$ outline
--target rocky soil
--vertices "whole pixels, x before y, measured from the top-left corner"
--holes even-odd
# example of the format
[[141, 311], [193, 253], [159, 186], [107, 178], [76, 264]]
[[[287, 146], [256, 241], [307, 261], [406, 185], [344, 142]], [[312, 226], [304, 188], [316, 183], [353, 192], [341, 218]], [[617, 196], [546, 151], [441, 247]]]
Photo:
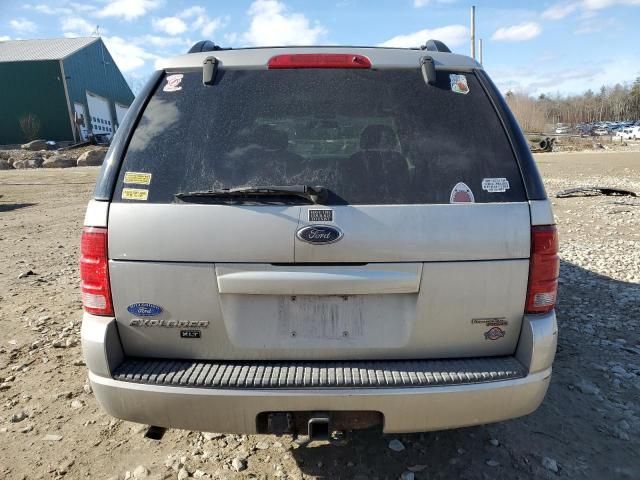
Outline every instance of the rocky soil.
[[24, 149], [0, 150], [0, 170], [24, 169], [45, 168], [66, 168], [80, 166], [97, 166], [101, 165], [106, 155], [107, 147], [97, 146], [91, 145], [72, 149], [62, 150], [32, 150]]
[[[82, 220], [98, 168], [1, 170], [0, 174], [0, 479], [129, 478], [170, 479], [207, 478], [419, 479], [640, 478], [640, 228], [640, 198], [604, 197], [553, 199], [561, 236], [561, 281], [558, 311], [560, 328], [559, 345], [550, 390], [541, 408], [530, 416], [498, 424], [423, 434], [382, 436], [376, 431], [354, 433], [344, 447], [319, 441], [304, 447], [286, 437], [228, 435], [171, 430], [159, 441], [145, 438], [146, 427], [109, 418], [98, 406], [87, 382], [79, 344], [81, 309], [78, 291], [77, 256]], [[549, 154], [537, 156], [550, 195], [561, 189], [588, 184], [623, 186], [640, 192], [640, 154], [619, 153]]]

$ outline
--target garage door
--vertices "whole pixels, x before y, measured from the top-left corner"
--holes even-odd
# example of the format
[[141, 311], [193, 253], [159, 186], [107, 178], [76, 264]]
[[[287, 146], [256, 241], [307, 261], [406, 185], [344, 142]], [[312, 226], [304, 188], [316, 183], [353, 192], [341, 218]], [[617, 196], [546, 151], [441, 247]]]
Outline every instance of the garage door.
[[113, 120], [111, 116], [111, 112], [109, 106], [109, 101], [105, 98], [104, 98], [87, 91], [87, 102], [89, 110], [89, 116], [92, 132], [95, 134], [105, 134], [109, 136], [113, 135], [114, 129]]
[[117, 119], [117, 124], [120, 125], [122, 124], [124, 117], [128, 109], [129, 108], [116, 103], [115, 106], [116, 115]]

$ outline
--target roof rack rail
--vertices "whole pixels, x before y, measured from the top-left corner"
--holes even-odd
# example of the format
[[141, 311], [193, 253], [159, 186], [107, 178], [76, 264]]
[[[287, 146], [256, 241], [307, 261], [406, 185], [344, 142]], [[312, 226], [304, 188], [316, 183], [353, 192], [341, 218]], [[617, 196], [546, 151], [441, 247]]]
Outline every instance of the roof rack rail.
[[188, 52], [189, 53], [195, 53], [213, 51], [222, 50], [222, 48], [213, 42], [209, 40], [203, 40], [199, 41], [192, 46]]
[[426, 44], [421, 46], [420, 49], [429, 51], [442, 52], [451, 53], [451, 51], [443, 41], [433, 39], [429, 39]]

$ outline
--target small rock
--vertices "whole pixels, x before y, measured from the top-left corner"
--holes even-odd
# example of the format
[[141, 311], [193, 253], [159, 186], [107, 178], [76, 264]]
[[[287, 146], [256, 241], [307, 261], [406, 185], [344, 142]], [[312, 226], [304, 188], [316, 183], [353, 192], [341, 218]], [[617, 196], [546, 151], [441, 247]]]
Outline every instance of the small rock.
[[66, 155], [61, 154], [57, 154], [48, 158], [43, 162], [42, 167], [47, 168], [64, 168], [75, 167], [77, 164], [76, 160]]
[[62, 435], [54, 434], [48, 434], [43, 437], [44, 442], [45, 441], [53, 441], [51, 442], [57, 441], [61, 441], [63, 437]]
[[575, 385], [575, 386], [581, 393], [589, 395], [596, 395], [600, 392], [599, 388], [594, 385], [593, 384], [583, 380], [583, 381]]
[[47, 148], [46, 140], [42, 139], [37, 139], [21, 145], [21, 150], [38, 151], [43, 150]]
[[0, 159], [0, 170], [6, 170], [13, 169], [12, 163], [11, 165], [8, 160], [2, 159]]
[[26, 278], [24, 277], [35, 275], [35, 274], [32, 270], [28, 270], [28, 271], [20, 273], [17, 278], [19, 279]]
[[83, 407], [84, 405], [82, 401], [77, 399], [71, 402], [71, 408], [75, 409], [79, 409]]
[[86, 152], [79, 156], [77, 160], [77, 166], [99, 166], [103, 163], [106, 153], [105, 149], [94, 149]]
[[65, 392], [61, 392], [55, 395], [55, 398], [58, 399], [64, 398], [65, 399], [71, 399], [73, 396], [73, 392], [71, 391], [63, 391]]
[[611, 368], [611, 372], [615, 374], [624, 376], [628, 373], [627, 372], [623, 367], [619, 365], [616, 365]]
[[149, 474], [150, 473], [148, 469], [144, 466], [143, 465], [139, 465], [134, 469], [133, 474], [133, 478], [146, 478]]
[[489, 442], [492, 446], [497, 447], [500, 445], [500, 442], [496, 439], [493, 438], [489, 440]]
[[243, 471], [247, 468], [247, 464], [246, 460], [237, 457], [232, 460], [232, 468], [237, 472]]
[[265, 450], [269, 448], [270, 444], [266, 441], [260, 440], [255, 446], [256, 449], [259, 450]]
[[542, 460], [542, 466], [548, 470], [552, 471], [556, 473], [560, 470], [559, 469], [556, 460], [553, 459], [549, 457], [543, 457]]
[[409, 471], [406, 471], [402, 473], [400, 477], [401, 480], [413, 480], [415, 479], [415, 475], [413, 472]]
[[77, 359], [73, 362], [74, 367], [75, 366], [85, 366], [85, 363], [83, 359], [81, 358]]
[[178, 474], [177, 476], [178, 480], [184, 480], [188, 478], [189, 477], [189, 473], [184, 467], [179, 469]]
[[488, 466], [492, 467], [496, 467], [500, 465], [501, 464], [497, 461], [493, 459], [490, 459], [485, 462]]
[[74, 460], [73, 459], [62, 463], [57, 469], [57, 473], [61, 475], [64, 475], [69, 472], [69, 471], [74, 464]]
[[404, 447], [403, 443], [396, 439], [394, 439], [389, 442], [388, 447], [392, 450], [396, 452], [399, 452], [405, 450], [405, 445]]
[[92, 392], [92, 388], [90, 384], [85, 384], [83, 387], [84, 392], [87, 394], [91, 394]]
[[202, 471], [203, 470], [196, 469], [194, 473], [193, 474], [193, 478], [197, 478], [198, 479], [203, 478], [207, 475], [206, 472]]
[[38, 168], [42, 167], [44, 160], [40, 156], [22, 160], [18, 160], [13, 163], [13, 167], [16, 169], [25, 169]]
[[618, 423], [618, 427], [619, 429], [627, 431], [631, 428], [629, 423], [624, 419], [619, 422]]
[[225, 435], [224, 434], [209, 432], [203, 432], [202, 434], [205, 440], [214, 440], [224, 438]]
[[11, 420], [12, 423], [16, 423], [20, 422], [28, 418], [27, 412], [21, 411], [17, 413], [12, 415]]

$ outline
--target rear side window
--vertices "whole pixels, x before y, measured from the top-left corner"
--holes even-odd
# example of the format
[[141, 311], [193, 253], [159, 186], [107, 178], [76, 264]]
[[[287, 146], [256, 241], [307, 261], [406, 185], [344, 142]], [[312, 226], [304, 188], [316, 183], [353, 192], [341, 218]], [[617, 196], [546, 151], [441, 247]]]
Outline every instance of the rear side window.
[[[507, 137], [491, 104], [474, 74], [439, 71], [437, 85], [426, 85], [419, 69], [390, 70], [299, 69], [295, 70], [219, 70], [214, 86], [203, 86], [201, 72], [172, 73], [162, 80], [149, 102], [130, 141], [117, 182], [113, 201], [173, 203], [177, 193], [242, 187], [302, 185], [323, 186], [330, 191], [327, 204], [417, 204], [450, 203], [456, 185], [466, 184], [476, 203], [525, 201], [526, 197], [518, 167]], [[288, 203], [304, 203], [305, 199], [291, 198]]]

